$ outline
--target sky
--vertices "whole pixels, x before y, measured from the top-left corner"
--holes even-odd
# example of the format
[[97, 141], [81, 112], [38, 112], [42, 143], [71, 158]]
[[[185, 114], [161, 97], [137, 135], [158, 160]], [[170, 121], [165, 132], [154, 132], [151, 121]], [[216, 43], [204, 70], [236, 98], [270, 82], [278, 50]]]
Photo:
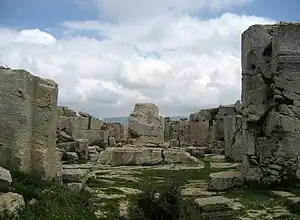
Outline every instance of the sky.
[[241, 95], [240, 34], [253, 24], [271, 24], [280, 21], [300, 21], [300, 15], [296, 9], [300, 7], [300, 1], [290, 0], [288, 4], [281, 0], [132, 0], [0, 0], [0, 65], [6, 65], [12, 68], [22, 68], [38, 76], [55, 80], [59, 86], [58, 103], [76, 110], [86, 111], [97, 117], [127, 116], [135, 104], [141, 102], [152, 102], [159, 106], [161, 115], [168, 116], [182, 115], [186, 116], [203, 108], [234, 103]]

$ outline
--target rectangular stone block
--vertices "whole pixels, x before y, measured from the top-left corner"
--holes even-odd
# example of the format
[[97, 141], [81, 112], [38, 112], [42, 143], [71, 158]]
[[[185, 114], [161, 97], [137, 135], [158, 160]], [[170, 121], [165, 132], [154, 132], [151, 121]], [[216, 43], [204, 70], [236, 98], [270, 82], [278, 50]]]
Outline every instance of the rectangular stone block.
[[72, 118], [71, 118], [70, 122], [72, 130], [84, 130], [88, 129], [89, 123], [89, 118], [87, 117], [78, 116], [80, 117]]
[[101, 120], [97, 118], [91, 117], [90, 121], [91, 119], [91, 125], [90, 129], [93, 130], [101, 130], [103, 124], [102, 120]]
[[57, 156], [55, 149], [57, 118], [57, 101], [58, 89], [57, 84], [53, 81], [40, 78], [32, 75], [28, 71], [20, 70], [0, 69], [0, 111], [2, 116], [0, 119], [0, 166], [19, 169], [27, 171], [33, 170], [39, 173], [43, 177], [50, 179], [57, 177], [58, 173]]
[[58, 85], [54, 81], [41, 79], [42, 78], [35, 77], [34, 100], [33, 104], [34, 108], [33, 114], [32, 129], [32, 143], [31, 156], [32, 168], [40, 173], [44, 176], [51, 177], [56, 177], [56, 153], [55, 149], [56, 143], [57, 113], [56, 107], [57, 109]]
[[278, 26], [277, 24], [276, 32], [274, 36], [272, 47], [272, 50], [275, 57], [283, 55], [283, 56], [288, 55], [300, 55], [300, 34], [299, 36], [300, 30], [300, 23], [289, 23], [281, 22]]
[[57, 128], [60, 130], [65, 129], [65, 131], [69, 134], [71, 134], [72, 131], [71, 126], [71, 122], [70, 124], [71, 118], [66, 116], [58, 115], [57, 120]]

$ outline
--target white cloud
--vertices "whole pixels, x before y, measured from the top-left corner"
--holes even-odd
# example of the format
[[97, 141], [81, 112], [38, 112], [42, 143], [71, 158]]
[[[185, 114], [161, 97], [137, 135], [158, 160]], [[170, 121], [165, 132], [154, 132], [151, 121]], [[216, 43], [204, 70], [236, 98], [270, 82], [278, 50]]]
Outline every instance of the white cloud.
[[[214, 19], [204, 20], [187, 15], [165, 14], [138, 22], [132, 21], [119, 24], [105, 23], [97, 21], [77, 21], [65, 22], [66, 34], [60, 39], [56, 39], [48, 33], [37, 30], [26, 30], [18, 31], [10, 29], [0, 29], [0, 63], [16, 68], [24, 68], [39, 76], [54, 79], [59, 85], [59, 103], [70, 107], [90, 112], [99, 117], [128, 115], [135, 102], [153, 102], [159, 105], [163, 114], [168, 115], [185, 115], [208, 105], [229, 104], [240, 98], [240, 34], [252, 24], [261, 23], [273, 23], [274, 21], [264, 18], [252, 16], [242, 16], [226, 13]], [[183, 8], [188, 8], [197, 1], [190, 0], [183, 6], [176, 1], [174, 7]], [[205, 1], [197, 8], [212, 7], [217, 1]], [[93, 30], [96, 38], [84, 37], [84, 30]], [[133, 4], [134, 1], [127, 1]], [[232, 2], [228, 0], [224, 3]]]
[[[129, 21], [140, 19], [144, 19], [155, 16], [168, 13], [169, 12], [177, 14], [186, 13], [199, 13], [199, 11], [209, 10], [210, 11], [221, 11], [225, 9], [230, 8], [234, 6], [239, 6], [248, 3], [252, 2], [254, 0], [141, 0], [99, 0], [89, 0], [94, 3], [95, 3], [98, 8], [100, 16], [112, 21], [116, 21], [120, 22]], [[80, 1], [81, 3], [84, 1]]]

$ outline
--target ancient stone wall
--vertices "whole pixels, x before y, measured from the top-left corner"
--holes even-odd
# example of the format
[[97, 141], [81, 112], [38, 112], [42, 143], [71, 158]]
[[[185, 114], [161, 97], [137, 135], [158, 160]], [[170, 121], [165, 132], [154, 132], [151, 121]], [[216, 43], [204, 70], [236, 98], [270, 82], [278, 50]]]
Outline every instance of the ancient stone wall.
[[58, 85], [53, 81], [44, 79], [31, 75], [29, 72], [22, 70], [0, 69], [0, 150], [0, 166], [19, 169], [27, 171], [33, 170], [39, 173], [46, 178], [56, 178], [61, 168], [57, 162], [58, 161], [55, 149], [55, 143], [57, 116], [56, 105], [57, 107]]
[[68, 108], [59, 106], [57, 109], [58, 113], [58, 119], [57, 128], [59, 131], [63, 131], [70, 135], [73, 140], [80, 139], [87, 139], [90, 143], [102, 141], [108, 141], [108, 137], [114, 137], [117, 142], [125, 139], [125, 130], [124, 126], [118, 123], [105, 123], [101, 120], [92, 116], [87, 113], [79, 112], [79, 116], [77, 116], [76, 112]]
[[241, 161], [243, 156], [241, 144], [241, 104], [239, 100], [236, 103], [228, 106], [219, 106], [218, 108], [204, 109], [196, 113], [190, 114], [189, 120], [183, 119], [179, 120], [173, 120], [169, 117], [164, 117], [164, 129], [165, 141], [169, 143], [173, 147], [184, 147], [193, 146], [199, 148], [205, 147], [209, 149], [205, 152], [220, 152], [225, 151], [226, 157], [235, 161]]
[[281, 180], [296, 177], [300, 178], [300, 143], [300, 80], [300, 24], [281, 23], [277, 25], [255, 25], [248, 28], [242, 35], [242, 105], [243, 109], [242, 136], [242, 141], [244, 156], [242, 170], [246, 180], [255, 180], [264, 183], [269, 183], [280, 182]]

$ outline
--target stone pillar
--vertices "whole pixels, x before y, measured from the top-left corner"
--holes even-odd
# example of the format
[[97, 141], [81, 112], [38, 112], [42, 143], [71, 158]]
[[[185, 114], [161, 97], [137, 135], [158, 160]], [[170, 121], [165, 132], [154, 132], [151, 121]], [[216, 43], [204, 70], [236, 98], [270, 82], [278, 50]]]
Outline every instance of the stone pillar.
[[58, 173], [57, 156], [55, 149], [57, 118], [57, 104], [58, 86], [54, 81], [42, 79], [32, 75], [26, 71], [22, 70], [0, 69], [0, 110], [1, 114], [0, 121], [0, 165], [10, 169], [14, 168], [26, 171], [36, 171], [46, 178], [51, 179], [56, 177]]
[[159, 115], [159, 111], [158, 107], [154, 104], [150, 103], [137, 103], [134, 107], [133, 111], [130, 115], [128, 126], [128, 134], [130, 138], [135, 140], [136, 144], [148, 143], [152, 143], [157, 144], [164, 143], [164, 123], [163, 118]]
[[255, 25], [248, 28], [242, 35], [242, 112], [243, 116], [242, 135], [242, 141], [244, 156], [242, 170], [246, 180], [254, 180], [264, 183], [274, 183], [279, 182], [283, 179], [293, 178], [299, 173], [300, 137], [300, 76], [300, 23], [281, 23], [277, 25]]

